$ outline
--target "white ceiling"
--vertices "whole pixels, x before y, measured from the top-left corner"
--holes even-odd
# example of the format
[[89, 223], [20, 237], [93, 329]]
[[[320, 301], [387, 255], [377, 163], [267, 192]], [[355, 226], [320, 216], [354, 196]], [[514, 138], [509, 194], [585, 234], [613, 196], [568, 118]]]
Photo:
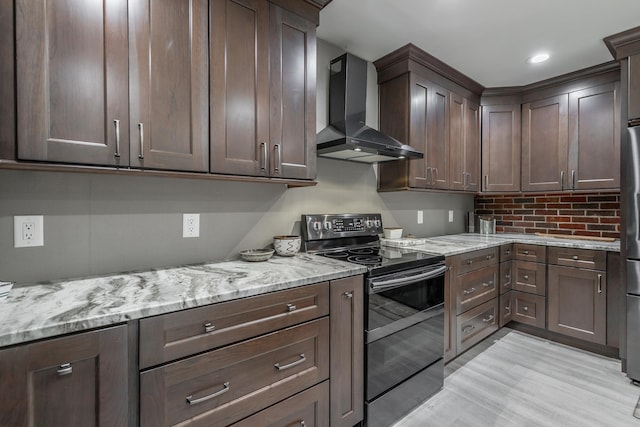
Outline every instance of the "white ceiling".
[[[318, 37], [369, 61], [373, 61], [408, 43], [412, 43], [486, 87], [520, 86], [613, 60], [602, 38], [640, 25], [640, 0], [332, 0], [320, 13]], [[532, 65], [526, 63], [527, 58], [540, 51], [547, 51], [552, 57], [544, 63]]]

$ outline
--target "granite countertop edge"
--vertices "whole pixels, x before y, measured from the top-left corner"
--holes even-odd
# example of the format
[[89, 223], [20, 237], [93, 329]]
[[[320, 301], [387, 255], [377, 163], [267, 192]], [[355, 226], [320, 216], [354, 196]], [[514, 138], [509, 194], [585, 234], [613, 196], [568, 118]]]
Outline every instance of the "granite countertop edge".
[[268, 262], [251, 263], [243, 261], [225, 261], [136, 272], [39, 283], [27, 286], [15, 287], [6, 300], [0, 301], [0, 347], [8, 346], [102, 327], [113, 326], [132, 320], [248, 297], [351, 276], [366, 272], [366, 267], [308, 254], [299, 254], [294, 257], [273, 257]]

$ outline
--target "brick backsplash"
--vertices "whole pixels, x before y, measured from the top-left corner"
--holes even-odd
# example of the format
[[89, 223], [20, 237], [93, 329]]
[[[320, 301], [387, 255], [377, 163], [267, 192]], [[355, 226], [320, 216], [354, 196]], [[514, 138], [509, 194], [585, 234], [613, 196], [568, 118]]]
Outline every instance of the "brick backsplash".
[[481, 195], [475, 197], [475, 214], [480, 215], [486, 214], [495, 216], [496, 222], [496, 231], [510, 233], [545, 233], [599, 237], [607, 237], [620, 238], [620, 193], [590, 193], [571, 194], [559, 193], [546, 193], [507, 195]]

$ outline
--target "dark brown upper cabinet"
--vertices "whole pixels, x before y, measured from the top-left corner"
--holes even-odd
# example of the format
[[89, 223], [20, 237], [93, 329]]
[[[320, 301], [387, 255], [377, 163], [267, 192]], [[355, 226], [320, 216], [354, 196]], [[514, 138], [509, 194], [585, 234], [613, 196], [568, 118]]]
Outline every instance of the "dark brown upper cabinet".
[[636, 120], [640, 119], [640, 54], [629, 56], [628, 61], [628, 109], [627, 114], [629, 120]]
[[390, 161], [379, 164], [379, 179], [378, 186], [380, 191], [419, 189], [457, 190], [476, 191], [478, 179], [479, 127], [479, 94], [482, 88], [477, 83], [412, 45], [407, 45], [374, 62], [378, 72], [380, 112], [380, 130], [424, 153], [424, 159]]
[[478, 105], [459, 95], [452, 93], [450, 99], [450, 122], [449, 131], [450, 165], [450, 187], [455, 190], [459, 190], [477, 192], [479, 188], [478, 184], [479, 180], [480, 122], [480, 110]]
[[592, 189], [620, 189], [620, 106], [619, 83], [613, 82], [569, 93], [569, 149], [568, 164], [570, 188], [575, 190]]
[[150, 1], [113, 1], [83, 2], [64, 0], [36, 2], [18, 0], [16, 10], [16, 44], [17, 72], [18, 159], [68, 163], [188, 171], [208, 171], [208, 54], [208, 5], [206, 0], [195, 0], [184, 2]]
[[0, 59], [0, 76], [3, 76], [0, 80], [0, 159], [15, 159], [15, 115], [16, 111], [15, 98], [15, 79], [14, 26], [14, 2], [11, 0], [2, 0], [0, 3]]
[[210, 115], [211, 143], [210, 157], [212, 173], [303, 179], [315, 179], [315, 106], [316, 24], [265, 0], [213, 0], [211, 7], [212, 41], [211, 48], [211, 111]]
[[522, 191], [559, 191], [569, 188], [568, 175], [568, 95], [565, 94], [533, 102], [529, 102], [522, 105]]
[[130, 1], [129, 7], [130, 127], [130, 163], [131, 167], [187, 171], [208, 172], [209, 114], [208, 81], [209, 77], [208, 46], [208, 0], [190, 0], [177, 2], [169, 1]]
[[18, 159], [56, 162], [118, 166], [129, 166], [128, 49], [127, 1], [123, 0], [89, 2], [65, 0], [45, 1], [16, 0], [16, 5], [17, 133]]
[[521, 143], [520, 139], [521, 123], [521, 104], [510, 104], [508, 105], [490, 105], [482, 107], [482, 191], [489, 192], [515, 192], [520, 191], [520, 161]]

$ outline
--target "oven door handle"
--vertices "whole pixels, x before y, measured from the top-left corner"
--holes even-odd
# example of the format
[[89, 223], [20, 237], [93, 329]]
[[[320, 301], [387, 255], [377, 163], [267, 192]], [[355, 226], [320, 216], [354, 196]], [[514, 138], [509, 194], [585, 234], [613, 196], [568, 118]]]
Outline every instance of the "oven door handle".
[[422, 274], [407, 276], [402, 278], [380, 281], [376, 281], [376, 279], [370, 279], [370, 288], [375, 293], [387, 290], [423, 280], [427, 280], [441, 275], [445, 273], [448, 268], [446, 265]]

